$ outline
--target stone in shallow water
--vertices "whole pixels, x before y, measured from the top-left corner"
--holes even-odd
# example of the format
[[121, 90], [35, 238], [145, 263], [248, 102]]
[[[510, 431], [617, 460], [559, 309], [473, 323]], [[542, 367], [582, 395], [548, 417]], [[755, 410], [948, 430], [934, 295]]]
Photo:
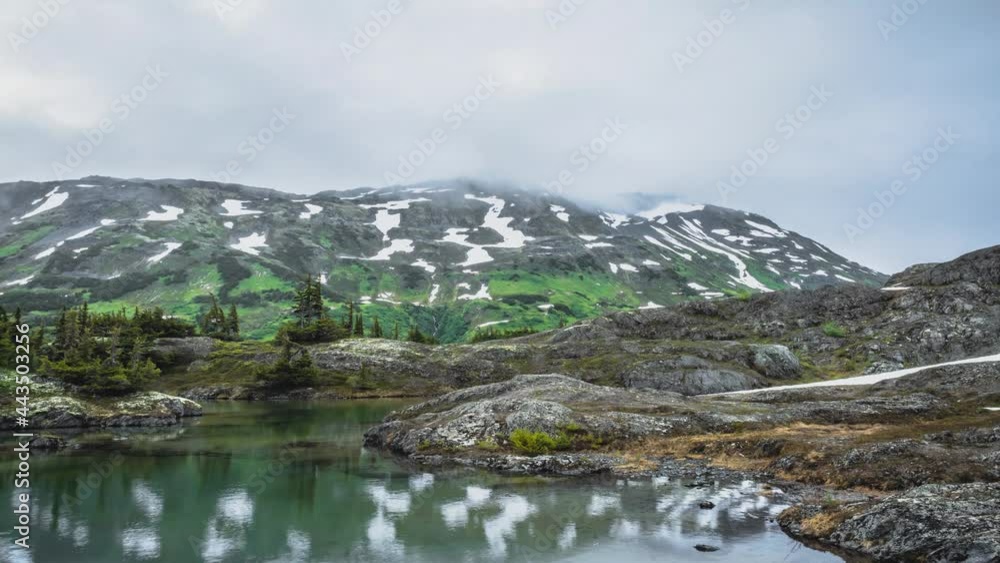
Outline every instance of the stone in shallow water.
[[707, 553], [716, 552], [720, 550], [719, 547], [703, 544], [698, 544], [693, 548], [700, 552]]

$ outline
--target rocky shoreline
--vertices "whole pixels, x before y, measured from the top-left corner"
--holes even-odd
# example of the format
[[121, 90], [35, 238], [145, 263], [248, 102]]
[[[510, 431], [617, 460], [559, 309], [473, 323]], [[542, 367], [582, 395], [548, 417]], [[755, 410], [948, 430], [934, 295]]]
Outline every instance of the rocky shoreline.
[[89, 397], [76, 393], [61, 383], [39, 379], [33, 384], [26, 425], [19, 424], [18, 416], [14, 409], [15, 405], [11, 404], [0, 413], [0, 429], [7, 430], [15, 429], [36, 430], [82, 428], [164, 427], [178, 424], [185, 418], [202, 416], [202, 407], [195, 401], [154, 391], [141, 392], [114, 398], [103, 398]]
[[[1000, 511], [989, 512], [1000, 500], [1000, 416], [982, 407], [1000, 395], [1000, 366], [992, 363], [937, 368], [867, 388], [820, 388], [766, 392], [746, 396], [688, 397], [674, 393], [604, 387], [556, 374], [518, 376], [509, 381], [459, 390], [395, 412], [365, 434], [365, 446], [393, 452], [407, 464], [427, 468], [461, 466], [509, 474], [584, 477], [638, 478], [659, 476], [750, 479], [796, 490], [795, 506], [781, 517], [782, 528], [797, 538], [879, 561], [993, 561], [1000, 556]], [[929, 536], [921, 531], [928, 521], [954, 533]], [[525, 443], [514, 434], [521, 430], [536, 441]], [[923, 502], [926, 511], [898, 508]], [[973, 523], [986, 533], [973, 534]], [[948, 559], [959, 553], [966, 559]]]

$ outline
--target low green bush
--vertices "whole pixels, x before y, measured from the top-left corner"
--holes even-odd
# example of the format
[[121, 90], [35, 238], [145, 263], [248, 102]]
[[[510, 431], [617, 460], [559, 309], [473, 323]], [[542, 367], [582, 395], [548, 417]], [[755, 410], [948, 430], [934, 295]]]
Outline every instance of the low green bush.
[[557, 440], [545, 432], [533, 432], [526, 429], [520, 428], [513, 431], [509, 437], [510, 443], [516, 452], [531, 456], [548, 454], [557, 449]]
[[837, 338], [845, 338], [847, 334], [846, 329], [834, 322], [826, 322], [822, 327], [823, 332], [827, 336]]

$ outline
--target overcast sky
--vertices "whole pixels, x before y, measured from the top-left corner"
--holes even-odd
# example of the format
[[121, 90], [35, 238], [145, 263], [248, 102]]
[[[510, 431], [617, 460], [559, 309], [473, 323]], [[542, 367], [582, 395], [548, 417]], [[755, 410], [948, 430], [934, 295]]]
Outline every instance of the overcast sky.
[[[302, 193], [460, 177], [503, 180], [552, 189], [565, 171], [560, 189], [568, 196], [616, 204], [618, 193], [639, 192], [753, 210], [865, 264], [890, 273], [914, 262], [945, 260], [972, 249], [999, 243], [997, 176], [1000, 3], [994, 1], [892, 0], [866, 2], [730, 0], [393, 0], [309, 1], [247, 0], [180, 0], [152, 2], [97, 0], [7, 0], [0, 21], [6, 39], [0, 49], [0, 180], [50, 180], [90, 175], [222, 179]], [[894, 189], [899, 192], [884, 210], [875, 193]], [[859, 207], [879, 216], [859, 219]], [[733, 166], [750, 173], [733, 179]]]

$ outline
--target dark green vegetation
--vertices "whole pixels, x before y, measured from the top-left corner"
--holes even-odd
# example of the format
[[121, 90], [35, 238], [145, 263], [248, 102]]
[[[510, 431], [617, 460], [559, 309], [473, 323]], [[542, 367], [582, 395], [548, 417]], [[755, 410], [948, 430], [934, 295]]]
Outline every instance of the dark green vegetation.
[[136, 307], [131, 317], [123, 309], [114, 313], [92, 313], [85, 302], [81, 307], [62, 311], [54, 327], [54, 336], [51, 342], [46, 340], [43, 329], [39, 330], [34, 345], [41, 358], [39, 372], [80, 388], [84, 393], [99, 395], [123, 395], [139, 389], [159, 376], [160, 370], [148, 356], [151, 340], [162, 337], [183, 337], [194, 335], [194, 326], [184, 321], [167, 317], [162, 309], [143, 310]]
[[[395, 338], [414, 334], [414, 339], [464, 343], [477, 335], [477, 327], [506, 320], [505, 330], [541, 332], [610, 313], [652, 305], [666, 306], [728, 294], [744, 296], [768, 289], [809, 288], [848, 283], [838, 276], [877, 286], [885, 278], [757, 215], [712, 206], [657, 216], [612, 216], [554, 196], [484, 184], [453, 182], [424, 186], [322, 193], [306, 197], [262, 189], [189, 180], [125, 180], [99, 177], [77, 182], [0, 184], [10, 212], [0, 219], [0, 305], [23, 308], [35, 325], [44, 318], [51, 326], [62, 307], [88, 303], [93, 312], [114, 312], [123, 307], [162, 307], [167, 314], [196, 323], [216, 299], [222, 314], [211, 314], [212, 336], [233, 339], [219, 319], [237, 307], [242, 339], [271, 340], [292, 317], [298, 283], [310, 274], [329, 303], [342, 303], [329, 312], [335, 321], [362, 319], [361, 332]], [[58, 195], [67, 196], [60, 206], [25, 217]], [[740, 278], [736, 262], [742, 262], [756, 282]], [[412, 248], [384, 254], [401, 241], [412, 241]], [[567, 221], [552, 213], [552, 204], [566, 208]], [[306, 202], [323, 210], [307, 214]], [[302, 337], [327, 339], [329, 334]], [[346, 304], [356, 303], [350, 316]]]

